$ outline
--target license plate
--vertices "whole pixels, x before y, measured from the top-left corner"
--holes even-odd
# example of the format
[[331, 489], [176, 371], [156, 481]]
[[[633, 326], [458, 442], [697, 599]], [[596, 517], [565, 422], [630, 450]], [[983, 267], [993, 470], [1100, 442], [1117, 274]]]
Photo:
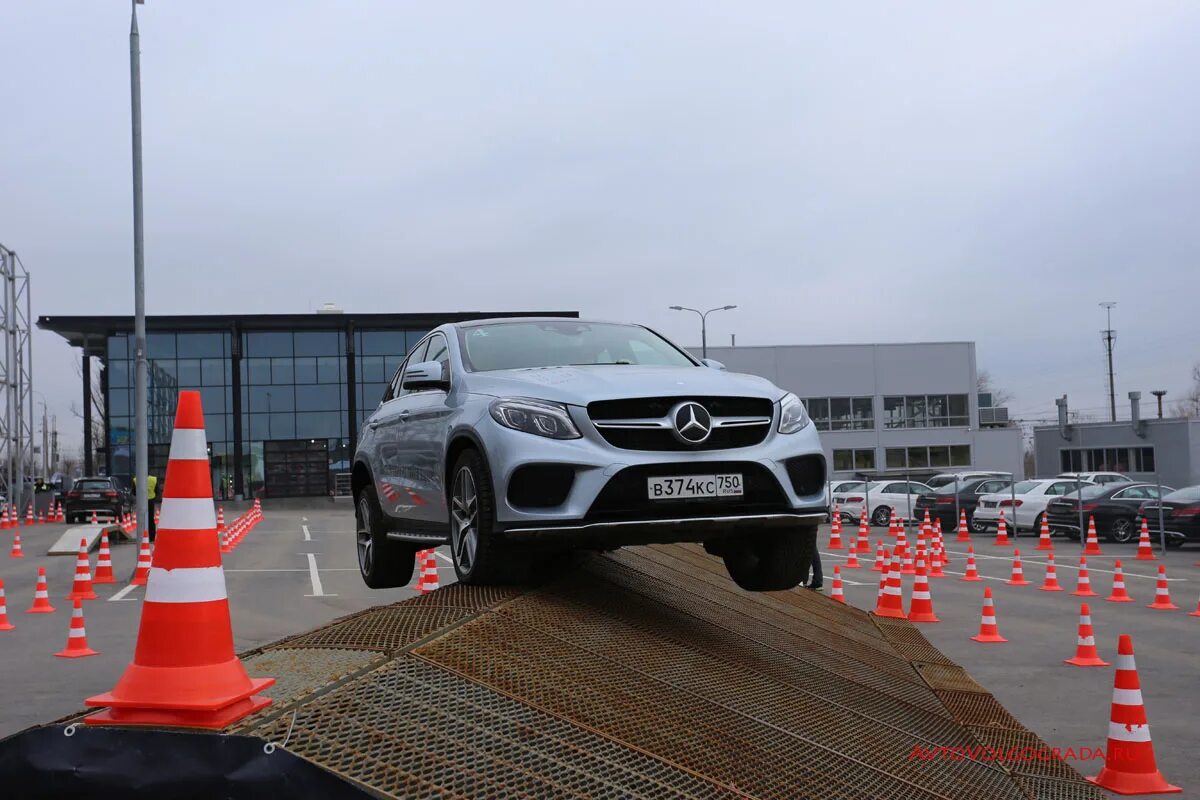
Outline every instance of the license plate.
[[83, 496], [84, 499], [99, 499], [100, 494], [96, 493], [84, 493]]
[[996, 506], [996, 504], [990, 501], [981, 501], [980, 505], [984, 508], [992, 508]]
[[648, 478], [648, 497], [652, 500], [708, 498], [719, 497], [739, 497], [744, 495], [742, 474], [724, 474], [720, 475], [694, 475], [671, 477], [658, 477]]

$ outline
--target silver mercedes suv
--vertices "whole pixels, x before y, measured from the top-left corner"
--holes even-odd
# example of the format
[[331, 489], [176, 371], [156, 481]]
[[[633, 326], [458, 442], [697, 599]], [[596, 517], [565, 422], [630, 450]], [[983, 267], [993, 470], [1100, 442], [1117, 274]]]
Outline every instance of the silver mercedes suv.
[[458, 579], [471, 585], [520, 581], [544, 553], [653, 543], [702, 542], [707, 551], [722, 558], [734, 582], [750, 591], [794, 588], [808, 572], [817, 526], [826, 516], [825, 461], [817, 434], [800, 399], [762, 378], [726, 372], [716, 361], [702, 362], [654, 331], [638, 325], [568, 319], [524, 317], [446, 324], [426, 335], [400, 366], [377, 409], [364, 423], [353, 466], [358, 561], [364, 581], [374, 589], [404, 585], [411, 579], [416, 550], [449, 542]]

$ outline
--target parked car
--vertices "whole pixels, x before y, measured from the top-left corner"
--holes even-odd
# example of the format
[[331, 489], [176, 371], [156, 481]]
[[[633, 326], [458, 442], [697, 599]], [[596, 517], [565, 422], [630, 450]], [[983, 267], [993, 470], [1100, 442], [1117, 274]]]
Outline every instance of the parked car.
[[[1052, 531], [1063, 533], [1073, 539], [1079, 540], [1080, 501], [1078, 496], [1082, 495], [1084, 521], [1090, 516], [1094, 518], [1098, 535], [1106, 540], [1121, 543], [1135, 541], [1139, 534], [1138, 518], [1147, 500], [1159, 500], [1158, 488], [1155, 484], [1118, 482], [1105, 485], [1093, 485], [1071, 493], [1048, 504], [1047, 509], [1048, 521]], [[1164, 486], [1162, 491], [1171, 492], [1175, 490]]]
[[86, 522], [93, 511], [99, 516], [109, 516], [115, 519], [131, 509], [133, 502], [130, 493], [116, 477], [87, 477], [78, 479], [64, 497], [64, 516], [68, 522]]
[[[834, 496], [840, 494], [845, 494], [856, 490], [860, 490], [866, 485], [864, 481], [860, 480], [839, 480], [827, 482], [826, 487], [826, 493], [830, 508], [830, 513], [832, 513], [834, 502]], [[857, 517], [852, 517], [843, 511], [840, 515], [843, 521], [857, 521]]]
[[[1160, 531], [1165, 530], [1167, 547], [1180, 547], [1186, 542], [1200, 541], [1200, 486], [1190, 486], [1163, 495], [1160, 501], [1156, 500], [1147, 501], [1139, 511], [1147, 520], [1152, 535], [1157, 539]], [[1159, 527], [1159, 516], [1160, 506], [1162, 511], [1163, 525]]]
[[1129, 483], [1134, 481], [1126, 475], [1116, 472], [1063, 472], [1056, 476], [1058, 478], [1068, 478], [1072, 479], [1079, 477], [1081, 481], [1101, 485], [1116, 483]]
[[922, 521], [927, 510], [932, 520], [939, 520], [944, 531], [957, 530], [959, 510], [965, 510], [969, 527], [973, 532], [983, 532], [988, 528], [983, 521], [975, 519], [975, 511], [981, 496], [1004, 491], [1012, 482], [1007, 478], [985, 477], [978, 477], [960, 481], [957, 485], [950, 483], [924, 493], [916, 499], [914, 506], [914, 515]]
[[834, 495], [834, 502], [839, 504], [844, 517], [854, 520], [858, 520], [863, 509], [867, 507], [871, 523], [877, 526], [887, 525], [893, 509], [900, 520], [908, 519], [909, 507], [915, 506], [916, 497], [923, 492], [929, 492], [930, 488], [925, 483], [909, 480], [885, 480], [871, 482], [865, 493], [862, 488]]
[[471, 585], [521, 581], [544, 550], [605, 549], [643, 543], [702, 542], [708, 552], [720, 556], [733, 580], [747, 591], [794, 588], [807, 574], [819, 524], [827, 515], [825, 459], [816, 430], [799, 398], [762, 378], [723, 371], [716, 362], [702, 362], [657, 333], [640, 325], [529, 317], [449, 323], [436, 328], [412, 349], [363, 427], [352, 469], [358, 562], [363, 580], [374, 589], [408, 584], [417, 550], [449, 542], [457, 580]]
[[960, 484], [966, 481], [978, 478], [1011, 478], [1011, 473], [994, 471], [969, 471], [965, 472], [948, 472], [936, 474], [924, 482], [934, 489], [955, 483], [956, 479]]
[[[975, 521], [986, 529], [997, 529], [1000, 512], [1005, 511], [1006, 527], [1015, 535], [1024, 529], [1038, 534], [1048, 503], [1054, 499], [1075, 491], [1080, 487], [1075, 480], [1055, 479], [1036, 479], [1017, 482], [1011, 491], [1007, 488], [1001, 492], [981, 496], [973, 516]], [[1085, 481], [1083, 485], [1094, 485]]]

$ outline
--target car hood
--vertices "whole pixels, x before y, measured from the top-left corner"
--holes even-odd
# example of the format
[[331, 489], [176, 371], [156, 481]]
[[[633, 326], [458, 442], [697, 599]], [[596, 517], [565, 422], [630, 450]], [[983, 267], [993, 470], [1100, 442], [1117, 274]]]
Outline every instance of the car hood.
[[618, 365], [572, 366], [489, 371], [467, 374], [466, 387], [469, 392], [493, 396], [522, 396], [582, 406], [594, 401], [638, 397], [684, 396], [731, 396], [764, 398], [776, 401], [786, 393], [767, 380], [760, 377], [702, 367], [665, 367]]

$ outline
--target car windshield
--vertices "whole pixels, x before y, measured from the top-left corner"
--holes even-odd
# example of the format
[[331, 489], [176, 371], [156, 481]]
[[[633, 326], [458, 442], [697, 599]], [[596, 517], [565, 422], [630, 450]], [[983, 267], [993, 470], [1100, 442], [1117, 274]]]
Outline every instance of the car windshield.
[[107, 480], [82, 480], [75, 483], [73, 488], [79, 491], [104, 491], [113, 489], [111, 483]]
[[1031, 480], [1017, 482], [1011, 489], [1017, 494], [1025, 494], [1039, 487], [1042, 483], [1041, 481]]
[[842, 492], [858, 490], [862, 488], [864, 484], [860, 481], [858, 482], [849, 482], [840, 484], [837, 486], [835, 491]]
[[1191, 502], [1200, 501], [1200, 486], [1190, 486], [1167, 494], [1163, 498], [1164, 501], [1184, 502]]
[[665, 366], [689, 367], [698, 365], [689, 356], [650, 330], [636, 325], [582, 322], [573, 320], [533, 320], [463, 327], [459, 329], [464, 364], [469, 371], [482, 371], [572, 366], [613, 365]]

